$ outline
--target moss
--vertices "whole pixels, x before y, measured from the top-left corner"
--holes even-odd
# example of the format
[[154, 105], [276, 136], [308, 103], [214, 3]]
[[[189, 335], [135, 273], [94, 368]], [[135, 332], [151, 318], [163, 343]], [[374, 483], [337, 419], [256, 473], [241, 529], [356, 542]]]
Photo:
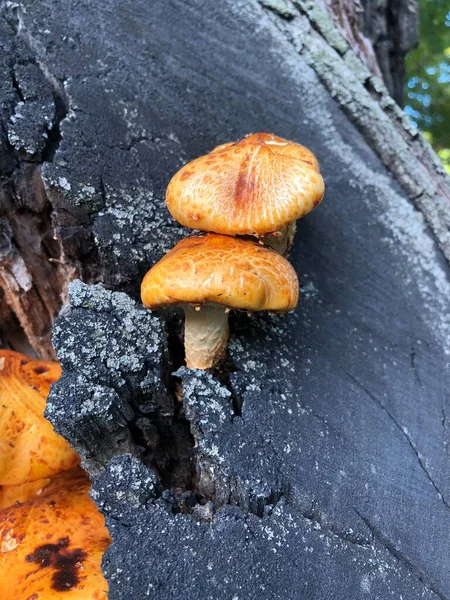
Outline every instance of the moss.
[[314, 28], [318, 30], [326, 41], [340, 54], [343, 55], [348, 51], [348, 44], [346, 41], [336, 28], [332, 19], [327, 12], [322, 9], [317, 3], [309, 0], [293, 0], [294, 5], [298, 7], [303, 13], [307, 15]]

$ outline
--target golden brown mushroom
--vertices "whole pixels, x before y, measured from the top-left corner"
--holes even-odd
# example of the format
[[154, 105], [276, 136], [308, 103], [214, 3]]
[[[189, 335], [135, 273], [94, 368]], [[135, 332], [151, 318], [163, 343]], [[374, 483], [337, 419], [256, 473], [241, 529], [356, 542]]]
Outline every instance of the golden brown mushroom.
[[176, 220], [186, 227], [230, 235], [251, 235], [261, 238], [281, 254], [286, 254], [292, 243], [295, 232], [295, 221], [308, 213], [321, 202], [324, 192], [324, 183], [319, 171], [318, 161], [312, 152], [303, 146], [268, 133], [250, 135], [235, 143], [224, 144], [215, 148], [212, 152], [187, 164], [174, 175], [167, 188], [166, 203], [169, 211]]
[[181, 303], [185, 313], [185, 341], [186, 363], [188, 367], [204, 369], [214, 366], [224, 353], [228, 342], [228, 313], [230, 308], [252, 312], [264, 310], [282, 313], [294, 309], [298, 299], [298, 281], [295, 271], [286, 259], [271, 250], [251, 241], [214, 234], [202, 236], [193, 236], [180, 242], [145, 275], [141, 288], [141, 298], [145, 307], [152, 309]]
[[16, 485], [47, 477], [53, 474], [70, 468], [79, 463], [79, 457], [64, 439], [54, 431], [53, 427], [44, 417], [46, 398], [51, 384], [59, 378], [61, 371], [59, 363], [35, 360], [15, 352], [0, 349], [0, 485]]

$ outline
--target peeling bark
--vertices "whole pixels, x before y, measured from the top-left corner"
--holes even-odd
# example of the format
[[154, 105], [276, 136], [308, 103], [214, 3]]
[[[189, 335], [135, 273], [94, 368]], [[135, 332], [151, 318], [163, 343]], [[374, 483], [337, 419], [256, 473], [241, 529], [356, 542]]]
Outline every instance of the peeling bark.
[[3, 105], [0, 161], [3, 166], [1, 174], [0, 205], [1, 224], [0, 271], [1, 302], [3, 318], [0, 324], [0, 331], [4, 344], [15, 349], [28, 349], [45, 359], [56, 358], [51, 343], [51, 331], [54, 319], [65, 297], [68, 283], [76, 274], [76, 269], [67, 263], [52, 221], [52, 206], [47, 197], [41, 176], [41, 163], [52, 160], [60, 142], [59, 126], [68, 111], [59, 87], [39, 63], [31, 49], [20, 37], [16, 20], [3, 20], [2, 29], [6, 44], [10, 42], [9, 53], [2, 56], [1, 68], [5, 86], [11, 85], [5, 96]]
[[399, 106], [403, 106], [403, 95], [405, 71], [405, 55], [418, 44], [419, 26], [419, 8], [417, 0], [384, 0], [380, 1], [372, 0], [326, 0], [342, 33], [356, 55], [360, 57], [374, 75], [383, 80], [390, 94]]

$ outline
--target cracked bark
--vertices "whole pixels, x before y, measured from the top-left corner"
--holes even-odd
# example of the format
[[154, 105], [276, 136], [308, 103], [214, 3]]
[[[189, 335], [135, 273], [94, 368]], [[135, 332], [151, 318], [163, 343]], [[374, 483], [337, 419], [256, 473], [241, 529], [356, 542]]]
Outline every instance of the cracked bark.
[[425, 573], [419, 569], [411, 561], [401, 550], [396, 547], [388, 537], [383, 534], [380, 529], [375, 526], [365, 517], [356, 511], [371, 532], [374, 540], [378, 541], [395, 559], [404, 564], [409, 571], [429, 590], [441, 600], [447, 600], [449, 596], [442, 594], [437, 585], [428, 580]]
[[2, 74], [11, 84], [11, 91], [4, 99], [1, 159], [2, 164], [0, 197], [1, 233], [0, 262], [1, 313], [3, 317], [0, 326], [0, 332], [4, 344], [15, 349], [36, 353], [47, 360], [55, 357], [50, 341], [52, 323], [64, 299], [67, 284], [77, 271], [66, 260], [52, 222], [52, 206], [48, 199], [42, 182], [40, 168], [43, 163], [52, 161], [60, 142], [60, 124], [67, 114], [67, 101], [60, 85], [39, 62], [32, 50], [19, 34], [18, 20], [12, 16], [2, 22], [2, 32], [11, 43], [10, 53], [2, 59]]
[[[319, 3], [279, 0], [208, 3], [198, 0], [145, 3], [134, 0], [117, 10], [111, 3], [42, 2], [3, 6], [7, 20], [2, 38], [9, 44], [1, 92], [5, 97], [2, 164], [9, 205], [4, 220], [5, 246], [11, 265], [20, 234], [15, 215], [49, 245], [46, 280], [31, 266], [42, 254], [20, 252], [34, 288], [40, 291], [35, 310], [44, 322], [41, 331], [26, 331], [2, 296], [0, 339], [15, 348], [47, 336], [68, 282], [76, 274], [87, 283], [100, 282], [107, 288], [76, 283], [54, 329], [54, 344], [65, 373], [51, 391], [47, 413], [56, 429], [72, 441], [95, 482], [93, 496], [106, 516], [114, 541], [103, 562], [112, 598], [318, 598], [430, 598], [450, 596], [450, 572], [443, 553], [450, 535], [446, 500], [450, 495], [445, 436], [450, 287], [448, 268], [435, 240], [448, 252], [446, 182], [430, 149], [408, 124], [374, 73], [378, 69], [367, 41], [356, 35], [352, 15], [342, 31]], [[212, 374], [184, 370], [180, 315], [148, 314], [136, 303], [142, 274], [186, 233], [169, 219], [163, 203], [167, 182], [180, 165], [219, 144], [257, 130], [269, 130], [307, 144], [319, 156], [328, 190], [324, 205], [301, 222], [291, 258], [303, 284], [300, 309], [283, 320], [238, 315], [230, 319], [232, 334], [227, 361]], [[26, 204], [11, 183], [17, 178], [33, 200]], [[46, 301], [42, 282], [50, 280], [54, 302]], [[14, 115], [27, 113], [37, 118], [12, 121]], [[31, 209], [38, 196], [43, 210]], [[26, 170], [33, 185], [20, 179]]]
[[[446, 508], [450, 509], [450, 506], [443, 494], [429, 472], [426, 464], [426, 460], [420, 453], [415, 446], [407, 429], [398, 423], [398, 422], [386, 406], [374, 395], [359, 382], [357, 378], [349, 374], [347, 374], [352, 381], [365, 392], [369, 398], [370, 398], [381, 408], [404, 438], [406, 439], [409, 446], [416, 457], [419, 465], [428, 480], [436, 491], [439, 498], [443, 503]], [[413, 371], [415, 372], [414, 364], [413, 366]]]

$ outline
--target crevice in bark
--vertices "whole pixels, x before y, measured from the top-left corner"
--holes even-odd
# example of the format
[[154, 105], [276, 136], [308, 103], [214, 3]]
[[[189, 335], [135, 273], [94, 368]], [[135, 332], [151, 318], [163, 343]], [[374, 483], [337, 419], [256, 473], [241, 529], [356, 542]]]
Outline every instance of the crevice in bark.
[[162, 366], [162, 372], [163, 380], [168, 390], [176, 399], [179, 405], [182, 401], [182, 384], [181, 379], [172, 374], [185, 364], [184, 336], [184, 322], [181, 315], [176, 312], [172, 312], [167, 317], [165, 324], [165, 331], [167, 343], [167, 347], [166, 356]]
[[[46, 359], [55, 359], [50, 337], [53, 323], [63, 301], [68, 283], [77, 274], [74, 266], [66, 263], [60, 239], [56, 233], [52, 218], [52, 206], [46, 194], [41, 175], [41, 164], [53, 161], [61, 140], [61, 124], [68, 112], [68, 100], [64, 93], [62, 84], [53, 77], [37, 58], [30, 44], [26, 44], [30, 55], [18, 58], [12, 53], [9, 59], [9, 72], [11, 84], [17, 101], [9, 107], [2, 125], [3, 148], [0, 158], [2, 169], [0, 197], [0, 214], [3, 219], [1, 250], [0, 287], [3, 292], [2, 308], [6, 322], [17, 325], [11, 328], [2, 328], [2, 344], [17, 350], [23, 350], [28, 345], [28, 351]], [[53, 117], [51, 126], [36, 121], [36, 128], [43, 127], [46, 135], [44, 145], [33, 152], [23, 146], [13, 146], [8, 136], [9, 117], [14, 114], [18, 103], [27, 104], [27, 97], [16, 74], [17, 64], [24, 68], [32, 65], [38, 68], [50, 88], [48, 92], [53, 96]], [[6, 11], [5, 18], [18, 43], [23, 43], [24, 37], [20, 31], [19, 18], [15, 10]]]
[[[21, 164], [13, 173], [8, 180], [2, 182], [1, 212], [4, 217], [2, 256], [0, 271], [0, 285], [3, 290], [5, 302], [19, 323], [34, 352], [44, 358], [55, 358], [50, 340], [52, 324], [62, 302], [61, 295], [73, 273], [67, 265], [60, 261], [61, 249], [55, 237], [51, 216], [51, 206], [47, 199], [40, 175], [39, 166]], [[3, 341], [14, 349], [19, 349], [15, 340], [6, 331], [3, 336]]]
[[342, 530], [339, 529], [329, 522], [314, 500], [308, 509], [301, 512], [302, 516], [312, 522], [318, 525], [323, 532], [333, 535], [340, 539], [341, 541], [365, 548], [369, 548], [371, 546], [371, 542], [363, 537], [351, 532]]
[[56, 153], [62, 139], [61, 128], [61, 124], [68, 114], [69, 106], [67, 97], [61, 92], [62, 86], [53, 87], [53, 95], [55, 111], [54, 114], [54, 120], [51, 128], [47, 130], [47, 137], [45, 145], [41, 155], [41, 162], [53, 162]]
[[243, 400], [240, 394], [233, 388], [230, 378], [230, 373], [237, 371], [229, 359], [226, 359], [212, 372], [217, 379], [230, 393], [230, 400], [233, 411], [235, 417], [241, 417], [242, 415]]
[[182, 392], [180, 379], [172, 375], [184, 362], [184, 348], [182, 336], [182, 324], [180, 316], [174, 313], [170, 315], [165, 325], [166, 347], [161, 359], [161, 379], [169, 401], [172, 405], [167, 412], [172, 414], [162, 414], [161, 410], [148, 415], [139, 408], [139, 402], [135, 403], [136, 418], [130, 427], [135, 443], [144, 449], [143, 461], [157, 471], [163, 489], [190, 491], [199, 497], [195, 455], [195, 441], [190, 429], [190, 424], [185, 415], [181, 396]]
[[13, 69], [11, 69], [11, 78], [13, 87], [15, 90], [19, 99], [21, 102], [25, 102], [25, 99], [19, 83]]
[[422, 383], [421, 378], [417, 369], [416, 360], [416, 349], [413, 343], [411, 346], [410, 357], [411, 367], [414, 373], [416, 379], [419, 385], [422, 386]]
[[387, 407], [374, 395], [359, 382], [357, 378], [347, 372], [347, 375], [356, 386], [360, 389], [382, 409], [401, 434], [403, 438], [405, 438], [409, 446], [415, 455], [419, 465], [426, 477], [437, 493], [438, 497], [447, 509], [450, 509], [450, 505], [437, 484], [434, 480], [427, 466], [426, 460], [415, 446], [410, 434], [406, 428], [399, 424]]

